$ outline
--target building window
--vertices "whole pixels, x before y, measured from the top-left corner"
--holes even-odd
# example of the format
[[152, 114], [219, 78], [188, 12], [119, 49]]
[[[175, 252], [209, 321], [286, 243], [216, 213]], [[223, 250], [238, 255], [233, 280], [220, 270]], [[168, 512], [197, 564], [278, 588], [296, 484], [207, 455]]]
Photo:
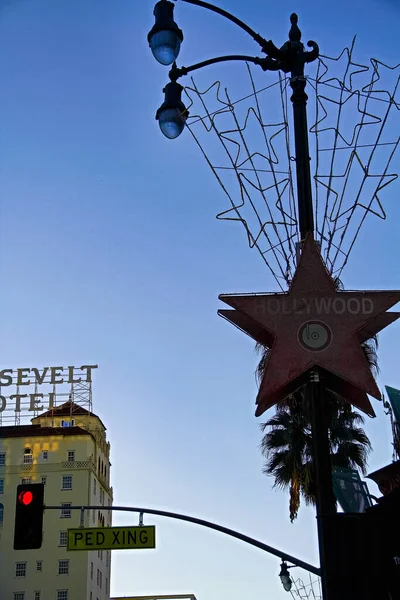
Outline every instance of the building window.
[[48, 451], [46, 450], [42, 452], [42, 459], [44, 460], [48, 460]]
[[58, 590], [57, 593], [57, 600], [68, 600], [68, 590]]
[[102, 572], [100, 571], [99, 586], [101, 590], [102, 587]]
[[59, 560], [58, 563], [58, 574], [61, 575], [68, 575], [69, 573], [69, 560]]
[[6, 454], [5, 452], [1, 452], [0, 455], [0, 466], [5, 466], [6, 462]]
[[21, 480], [21, 484], [30, 484], [32, 480], [31, 476], [26, 478], [22, 478]]
[[91, 590], [90, 593], [89, 600], [92, 600], [93, 596]]
[[41, 572], [42, 572], [42, 560], [38, 560], [40, 561], [36, 561], [36, 571]]
[[25, 577], [26, 575], [26, 562], [16, 562], [15, 565], [15, 577]]
[[4, 506], [1, 502], [0, 504], [0, 528], [3, 524], [4, 518]]
[[67, 546], [67, 531], [60, 531], [59, 534], [59, 546]]
[[96, 495], [96, 486], [97, 482], [95, 478], [93, 481], [93, 494]]
[[26, 448], [24, 449], [23, 460], [23, 464], [32, 464], [33, 461], [32, 452], [30, 448]]
[[3, 494], [4, 492], [4, 479], [0, 479], [0, 494]]
[[106, 550], [105, 563], [106, 567], [109, 567], [109, 552], [110, 551]]
[[72, 475], [64, 475], [66, 476], [62, 476], [62, 484], [61, 489], [64, 490], [72, 490]]
[[90, 576], [93, 581], [93, 573], [94, 569], [93, 562], [91, 562], [90, 567]]
[[105, 579], [105, 590], [107, 594], [109, 591], [109, 581], [107, 577]]
[[100, 575], [100, 571], [101, 570], [97, 569], [97, 584], [99, 587]]
[[69, 450], [67, 454], [67, 461], [70, 462], [74, 462], [75, 460], [75, 451], [73, 450]]
[[96, 516], [95, 509], [93, 509], [92, 516], [93, 523], [95, 523]]
[[25, 596], [25, 592], [14, 592], [14, 600], [24, 600]]
[[61, 509], [60, 518], [71, 518], [71, 510], [70, 508], [71, 504], [70, 502], [68, 503], [62, 503], [61, 505]]
[[47, 476], [42, 476], [41, 479], [41, 483], [44, 485], [46, 485], [47, 481]]
[[41, 600], [41, 591], [35, 591], [34, 594], [34, 600]]

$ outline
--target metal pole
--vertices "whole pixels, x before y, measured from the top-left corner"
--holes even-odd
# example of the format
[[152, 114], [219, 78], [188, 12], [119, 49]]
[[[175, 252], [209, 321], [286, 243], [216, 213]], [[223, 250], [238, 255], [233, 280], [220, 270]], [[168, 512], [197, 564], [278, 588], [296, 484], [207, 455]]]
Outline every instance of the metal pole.
[[310, 401], [312, 436], [313, 444], [314, 465], [316, 496], [316, 510], [319, 546], [322, 591], [324, 600], [336, 600], [335, 590], [337, 581], [335, 574], [335, 545], [332, 515], [336, 514], [336, 506], [333, 491], [330, 449], [328, 428], [326, 416], [326, 405], [324, 401], [324, 386], [320, 379], [319, 371], [315, 369], [311, 374], [311, 380], [308, 384], [308, 393]]
[[311, 185], [310, 162], [308, 136], [307, 113], [307, 103], [308, 97], [305, 91], [306, 81], [304, 74], [305, 53], [301, 38], [301, 32], [297, 24], [297, 15], [291, 14], [291, 21], [292, 25], [289, 34], [289, 41], [288, 48], [289, 60], [292, 59], [291, 66], [291, 77], [290, 84], [293, 91], [291, 98], [293, 106], [293, 114], [295, 149], [298, 213], [301, 241], [302, 243], [310, 232], [313, 236], [314, 228], [313, 209]]
[[293, 106], [294, 137], [295, 141], [296, 175], [297, 184], [298, 214], [301, 241], [303, 243], [308, 233], [313, 234], [314, 226], [311, 186], [310, 162], [309, 150], [307, 116], [306, 108], [308, 96], [305, 92], [306, 80], [304, 76], [304, 66], [302, 62], [301, 73], [297, 76], [293, 71], [290, 83], [293, 91], [291, 98]]
[[[333, 517], [337, 511], [333, 492], [330, 448], [324, 391], [319, 372], [316, 368], [311, 374], [311, 380], [307, 385], [306, 394], [310, 403], [316, 497], [316, 508], [320, 561], [323, 600], [339, 600], [336, 595], [334, 522]], [[307, 119], [307, 108], [306, 79], [304, 75], [305, 54], [301, 39], [301, 32], [297, 24], [297, 17], [294, 13], [291, 17], [292, 26], [289, 35], [288, 56], [291, 61], [291, 79], [290, 84], [293, 91], [292, 95], [295, 149], [297, 190], [298, 214], [301, 246], [308, 235], [314, 236], [314, 224]]]

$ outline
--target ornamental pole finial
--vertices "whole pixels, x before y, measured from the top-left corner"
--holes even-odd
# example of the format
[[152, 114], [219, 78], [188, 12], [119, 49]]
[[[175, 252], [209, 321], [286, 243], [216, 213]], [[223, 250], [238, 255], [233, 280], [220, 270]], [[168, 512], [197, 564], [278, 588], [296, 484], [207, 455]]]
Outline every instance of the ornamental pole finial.
[[301, 32], [297, 24], [298, 22], [298, 16], [296, 13], [292, 13], [290, 17], [291, 24], [291, 28], [289, 32], [289, 40], [292, 42], [300, 42], [301, 40]]

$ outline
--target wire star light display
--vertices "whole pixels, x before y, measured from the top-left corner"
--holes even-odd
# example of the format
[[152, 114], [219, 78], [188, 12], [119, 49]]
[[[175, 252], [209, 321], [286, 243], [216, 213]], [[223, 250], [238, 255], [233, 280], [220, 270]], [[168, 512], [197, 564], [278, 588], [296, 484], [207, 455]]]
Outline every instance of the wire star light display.
[[306, 584], [300, 578], [296, 580], [292, 579], [292, 584], [293, 586], [290, 592], [291, 597], [295, 600], [322, 600], [321, 583], [319, 578], [317, 579], [313, 576], [309, 575], [309, 580]]
[[[307, 69], [307, 83], [311, 165], [314, 183], [314, 216], [316, 227], [315, 239], [320, 242], [322, 255], [328, 269], [333, 276], [340, 278], [366, 219], [386, 220], [385, 204], [391, 200], [386, 187], [397, 178], [394, 161], [400, 142], [398, 134], [400, 99], [399, 95], [400, 65], [388, 66], [373, 58], [367, 66], [354, 62], [354, 41], [336, 58], [322, 56]], [[195, 79], [184, 89], [190, 100], [187, 126], [228, 199], [228, 207], [217, 214], [217, 219], [240, 222], [244, 226], [249, 246], [258, 250], [281, 290], [285, 291], [293, 276], [296, 263], [296, 243], [298, 239], [298, 219], [294, 187], [294, 143], [290, 128], [290, 78], [279, 72], [275, 81], [266, 86], [266, 78], [247, 63], [242, 67], [249, 83], [248, 93], [243, 95], [243, 80], [237, 77], [238, 64], [235, 65], [235, 78], [228, 90], [219, 80], [202, 90]]]

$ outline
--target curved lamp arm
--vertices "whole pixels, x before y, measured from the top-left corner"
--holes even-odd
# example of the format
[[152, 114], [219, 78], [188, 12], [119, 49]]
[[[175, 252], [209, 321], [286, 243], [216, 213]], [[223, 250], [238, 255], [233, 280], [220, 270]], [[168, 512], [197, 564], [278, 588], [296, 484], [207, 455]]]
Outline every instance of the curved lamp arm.
[[265, 39], [242, 21], [228, 12], [210, 3], [199, 0], [181, 0], [184, 2], [205, 8], [223, 16], [237, 25], [249, 34], [261, 47], [263, 52], [274, 58], [280, 58], [281, 54], [279, 49], [274, 45], [272, 41], [265, 40]]
[[264, 71], [268, 70], [272, 71], [276, 71], [282, 68], [281, 62], [268, 57], [265, 58], [253, 57], [245, 55], [229, 55], [225, 56], [222, 56], [206, 60], [187, 67], [178, 68], [175, 62], [173, 65], [169, 73], [170, 80], [175, 82], [181, 77], [186, 75], [190, 72], [197, 70], [209, 65], [222, 62], [231, 61], [242, 61], [251, 62], [262, 67]]

